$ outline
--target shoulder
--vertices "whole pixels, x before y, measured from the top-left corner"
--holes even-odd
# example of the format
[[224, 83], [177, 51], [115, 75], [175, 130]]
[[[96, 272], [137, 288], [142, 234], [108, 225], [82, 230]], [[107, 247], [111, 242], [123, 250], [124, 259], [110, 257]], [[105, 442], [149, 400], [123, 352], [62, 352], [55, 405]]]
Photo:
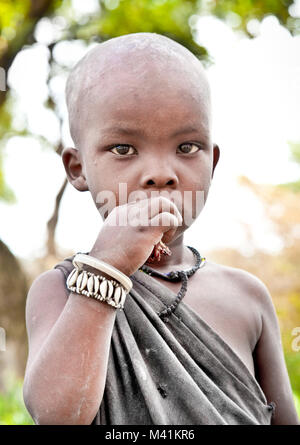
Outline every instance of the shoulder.
[[215, 277], [218, 277], [223, 286], [224, 285], [241, 292], [241, 296], [250, 298], [259, 305], [260, 305], [262, 309], [269, 306], [272, 301], [270, 294], [265, 284], [256, 276], [245, 270], [219, 264], [209, 261], [207, 263], [209, 272]]
[[[280, 339], [280, 333], [280, 329], [275, 306], [271, 295], [266, 285], [256, 276], [242, 269], [221, 265], [214, 263], [210, 263], [211, 271], [215, 270], [220, 282], [222, 282], [224, 287], [230, 289], [242, 303], [246, 311], [251, 311], [255, 313], [260, 326], [258, 338], [262, 337], [262, 334], [268, 330], [270, 334]], [[279, 341], [279, 345], [281, 348], [280, 340]]]
[[256, 326], [256, 332], [257, 340], [260, 336], [262, 331], [263, 323], [268, 320], [274, 322], [276, 318], [276, 311], [270, 294], [265, 284], [256, 276], [245, 270], [219, 264], [212, 262], [208, 262], [207, 272], [210, 277], [210, 281], [215, 281], [218, 288], [222, 290], [222, 294], [228, 299], [232, 311], [236, 311], [252, 320]]
[[36, 277], [33, 281], [30, 287], [27, 297], [27, 306], [33, 303], [49, 303], [48, 299], [50, 295], [52, 300], [59, 296], [60, 299], [62, 295], [68, 296], [68, 292], [65, 283], [65, 277], [63, 273], [60, 269], [52, 269], [47, 271], [46, 271]]
[[73, 256], [65, 259], [59, 263], [56, 264], [53, 268], [42, 273], [34, 279], [30, 287], [27, 298], [26, 307], [27, 312], [32, 309], [32, 306], [42, 306], [44, 305], [49, 308], [49, 305], [53, 306], [57, 305], [58, 307], [65, 304], [69, 294], [69, 292], [66, 286], [66, 278], [73, 268], [72, 263]]

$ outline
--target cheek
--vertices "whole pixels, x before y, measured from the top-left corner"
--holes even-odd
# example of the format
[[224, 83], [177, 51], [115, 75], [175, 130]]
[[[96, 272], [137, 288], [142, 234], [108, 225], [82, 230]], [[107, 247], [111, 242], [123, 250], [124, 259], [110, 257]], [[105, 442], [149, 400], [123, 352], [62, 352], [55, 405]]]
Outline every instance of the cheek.
[[203, 209], [207, 199], [210, 187], [211, 181], [211, 174], [209, 158], [205, 163], [206, 164], [202, 163], [196, 174], [190, 176], [189, 181], [189, 186], [185, 187], [185, 191], [182, 197], [182, 214], [184, 222], [187, 228], [195, 221]]
[[185, 226], [188, 227], [195, 221], [201, 212], [204, 206], [206, 200], [207, 192], [205, 189], [202, 188], [197, 190], [193, 190], [192, 193], [185, 193], [183, 198], [182, 215]]
[[107, 200], [109, 196], [110, 190], [110, 184], [108, 181], [107, 175], [99, 169], [95, 168], [95, 165], [87, 165], [86, 170], [86, 180], [88, 187], [89, 191], [96, 206], [98, 210], [102, 216], [102, 212], [100, 209]]
[[99, 162], [91, 160], [89, 164], [86, 167], [86, 178], [89, 188], [89, 189], [93, 196], [104, 189], [104, 188], [109, 190], [113, 181], [111, 178], [111, 175], [109, 175], [108, 169], [102, 168]]
[[203, 160], [199, 169], [197, 188], [197, 190], [199, 190], [203, 191], [204, 195], [204, 202], [206, 201], [210, 186], [211, 182], [212, 174], [213, 162], [212, 155], [211, 153], [207, 153]]
[[109, 174], [108, 170], [104, 172], [95, 173], [94, 169], [89, 176], [88, 185], [93, 200], [103, 220], [105, 220], [108, 215], [115, 207], [126, 203], [124, 200], [124, 196], [126, 200], [126, 194], [127, 188], [122, 187], [117, 181], [114, 175]]

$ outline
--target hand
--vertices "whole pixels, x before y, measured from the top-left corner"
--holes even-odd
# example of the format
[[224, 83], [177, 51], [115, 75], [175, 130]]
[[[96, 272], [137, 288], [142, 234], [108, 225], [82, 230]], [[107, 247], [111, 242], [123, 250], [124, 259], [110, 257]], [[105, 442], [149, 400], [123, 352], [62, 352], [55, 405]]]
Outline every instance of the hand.
[[[95, 257], [110, 264], [128, 276], [130, 276], [144, 264], [151, 254], [155, 245], [161, 241], [167, 243], [171, 241], [182, 222], [182, 217], [176, 205], [170, 200], [162, 196], [144, 199], [137, 202], [125, 204], [114, 208], [105, 220], [94, 245], [89, 254]], [[124, 222], [125, 226], [119, 223]]]

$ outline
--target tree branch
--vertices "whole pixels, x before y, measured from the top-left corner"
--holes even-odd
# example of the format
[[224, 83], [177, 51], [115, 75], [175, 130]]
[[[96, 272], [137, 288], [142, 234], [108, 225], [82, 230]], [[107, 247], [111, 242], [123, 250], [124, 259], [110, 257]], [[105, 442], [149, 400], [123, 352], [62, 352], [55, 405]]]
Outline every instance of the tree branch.
[[[15, 57], [25, 44], [32, 43], [33, 35], [35, 27], [38, 21], [49, 12], [50, 12], [54, 3], [54, 0], [31, 0], [30, 7], [26, 16], [24, 16], [23, 20], [17, 28], [15, 37], [9, 43], [6, 47], [2, 46], [0, 54], [0, 66], [4, 69], [6, 74], [11, 66]], [[0, 106], [4, 103], [7, 92], [7, 88], [6, 91], [0, 91]]]
[[47, 255], [49, 255], [56, 256], [55, 232], [58, 220], [58, 216], [60, 204], [67, 184], [68, 183], [67, 178], [66, 178], [58, 193], [56, 197], [55, 204], [55, 206], [53, 214], [49, 220], [47, 224], [48, 233], [47, 248]]

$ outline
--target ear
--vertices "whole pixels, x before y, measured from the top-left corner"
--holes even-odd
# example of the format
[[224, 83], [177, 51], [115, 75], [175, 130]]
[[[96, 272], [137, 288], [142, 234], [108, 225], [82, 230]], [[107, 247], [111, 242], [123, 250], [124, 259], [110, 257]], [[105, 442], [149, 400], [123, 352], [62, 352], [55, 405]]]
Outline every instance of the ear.
[[220, 150], [218, 145], [217, 144], [213, 144], [213, 164], [212, 175], [211, 177], [213, 178], [215, 168], [219, 160], [220, 154]]
[[69, 182], [79, 191], [88, 191], [88, 188], [85, 176], [83, 171], [83, 167], [81, 157], [78, 149], [68, 147], [64, 149], [61, 155], [64, 166], [67, 176]]

